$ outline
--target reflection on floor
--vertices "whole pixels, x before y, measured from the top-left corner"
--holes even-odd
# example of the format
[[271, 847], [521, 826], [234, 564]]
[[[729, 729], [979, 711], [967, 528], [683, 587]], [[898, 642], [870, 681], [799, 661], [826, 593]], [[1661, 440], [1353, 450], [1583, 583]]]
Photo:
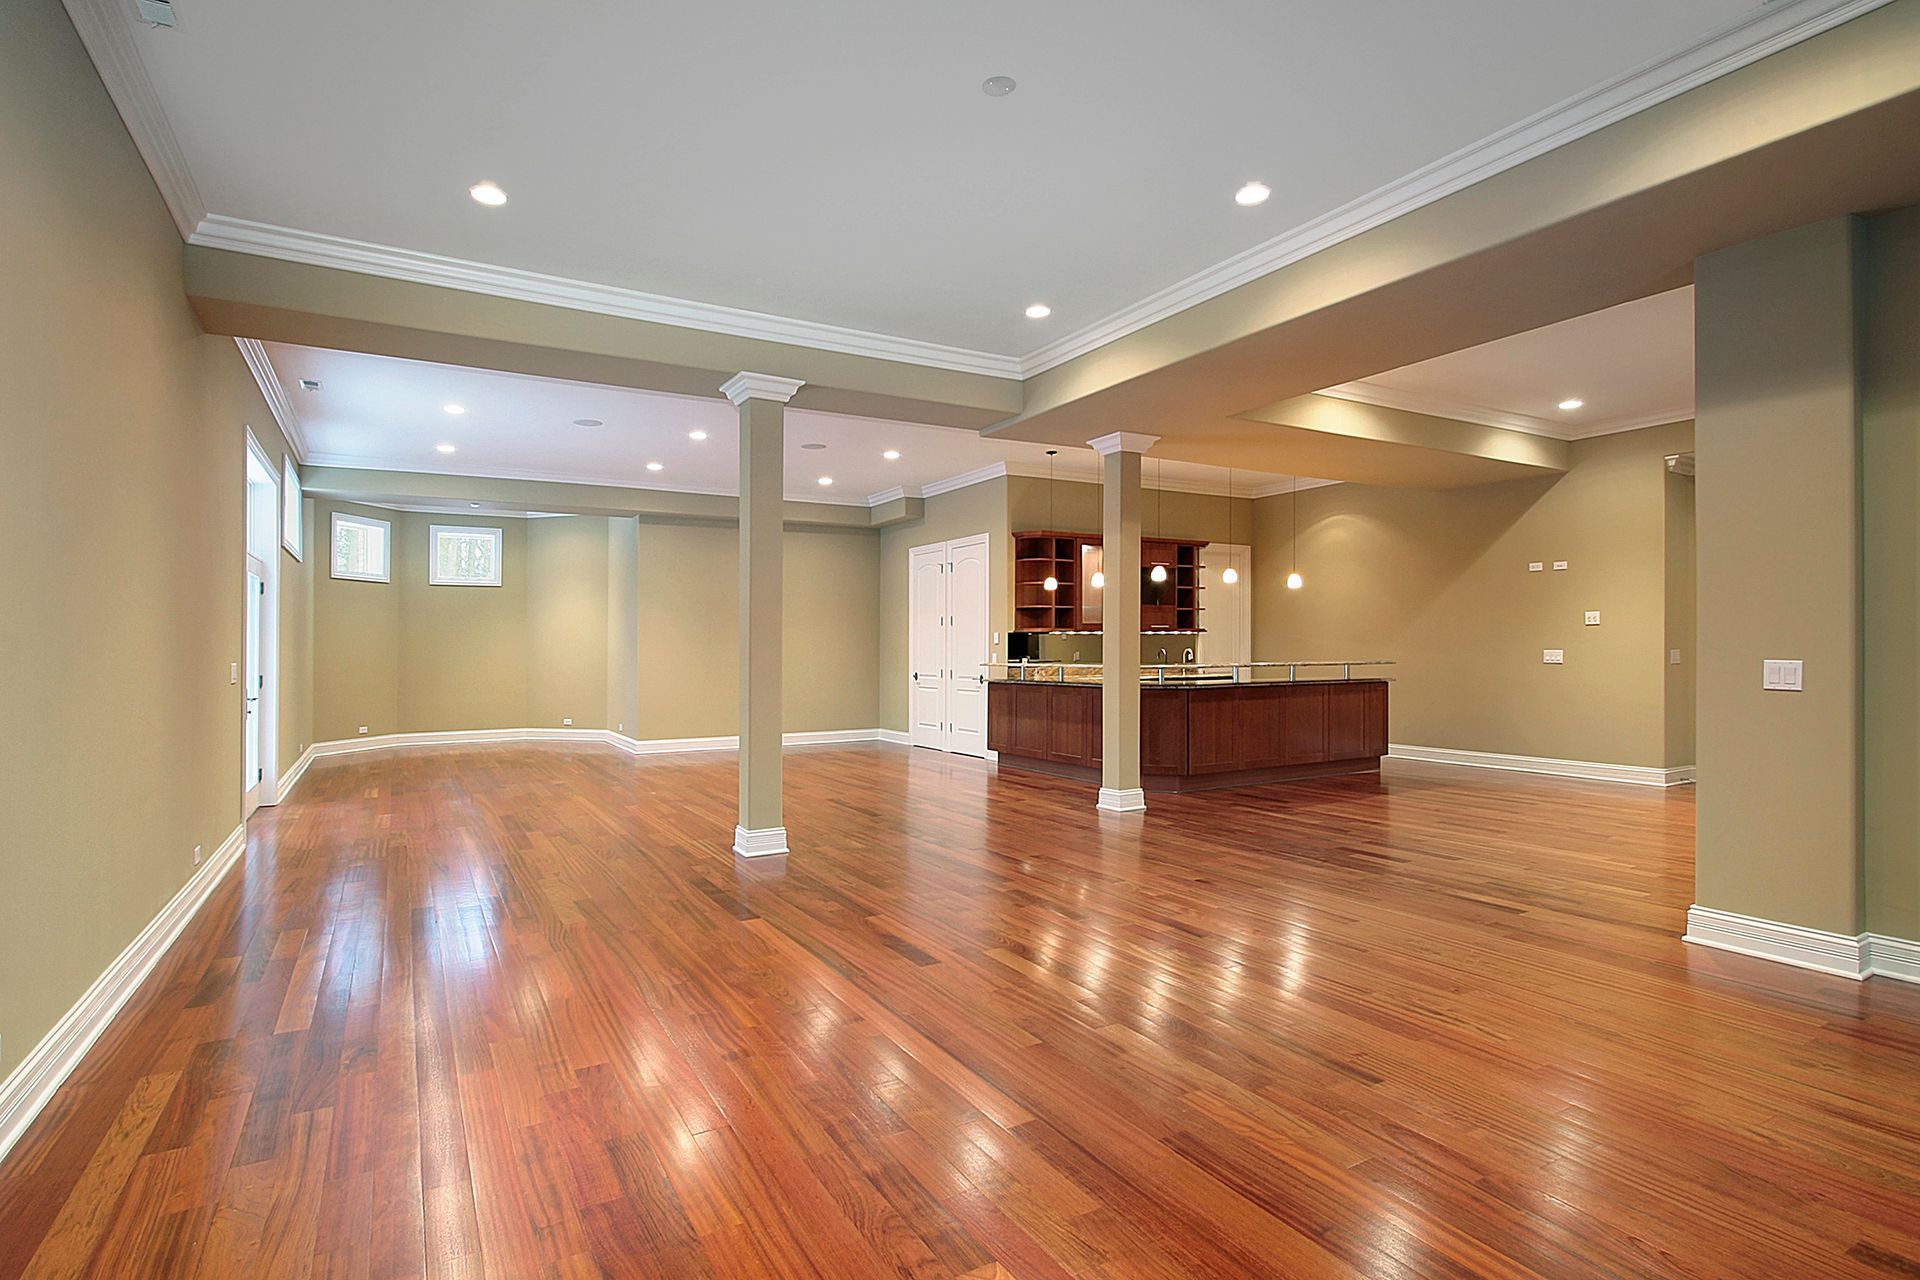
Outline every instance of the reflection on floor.
[[733, 760], [726, 754], [634, 759], [604, 747], [497, 746], [384, 752], [316, 765], [293, 800], [255, 820], [244, 877], [236, 872], [0, 1172], [0, 1275], [886, 1277], [1888, 1276], [1920, 1267], [1920, 988], [1845, 982], [1681, 944], [1691, 885], [1692, 795], [1429, 768], [1197, 797], [1157, 797], [1145, 818], [1096, 815], [1088, 788], [901, 747], [800, 750], [789, 755], [790, 858], [733, 861]]

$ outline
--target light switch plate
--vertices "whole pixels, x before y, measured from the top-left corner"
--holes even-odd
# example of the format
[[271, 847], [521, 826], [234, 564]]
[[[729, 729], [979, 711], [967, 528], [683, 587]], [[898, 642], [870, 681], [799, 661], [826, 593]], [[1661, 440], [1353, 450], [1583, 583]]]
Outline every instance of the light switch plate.
[[1763, 660], [1763, 690], [1803, 692], [1803, 660]]
[[1594, 610], [1584, 612], [1584, 624], [1588, 626], [1598, 626], [1601, 622], [1601, 616], [1600, 611]]
[[1554, 561], [1552, 566], [1555, 571], [1566, 571], [1569, 567], [1569, 561]]
[[1544, 664], [1555, 665], [1564, 664], [1564, 651], [1559, 649], [1545, 649], [1543, 653], [1542, 660]]
[[1669, 653], [1669, 661], [1670, 665], [1680, 665], [1682, 662], [1682, 654], [1680, 649], [1672, 649]]
[[1542, 572], [1546, 569], [1544, 562], [1529, 562], [1527, 567], [1529, 572]]
[[230, 663], [229, 684], [237, 684], [239, 672], [239, 664], [236, 662]]
[[572, 726], [573, 722], [572, 717], [565, 717], [563, 720], [563, 726]]

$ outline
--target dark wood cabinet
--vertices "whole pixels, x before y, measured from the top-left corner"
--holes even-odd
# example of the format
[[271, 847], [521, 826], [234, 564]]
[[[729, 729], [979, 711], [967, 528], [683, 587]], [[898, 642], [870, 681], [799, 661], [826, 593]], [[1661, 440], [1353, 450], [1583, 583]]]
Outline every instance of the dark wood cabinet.
[[[1104, 591], [1092, 585], [1092, 575], [1103, 567], [1102, 536], [1058, 531], [1032, 530], [1013, 534], [1014, 632], [1100, 632]], [[1205, 542], [1156, 538], [1142, 540], [1141, 595], [1141, 630], [1146, 631], [1203, 631], [1200, 575]], [[1157, 582], [1153, 576], [1156, 566], [1165, 573]]]

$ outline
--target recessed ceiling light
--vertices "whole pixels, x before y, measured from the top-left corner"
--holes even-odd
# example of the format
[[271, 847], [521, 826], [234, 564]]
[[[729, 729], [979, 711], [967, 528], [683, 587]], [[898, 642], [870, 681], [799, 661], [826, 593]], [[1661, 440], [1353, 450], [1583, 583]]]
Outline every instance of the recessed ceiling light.
[[476, 202], [489, 207], [498, 207], [507, 203], [507, 194], [492, 180], [484, 180], [469, 187], [469, 194]]
[[802, 445], [803, 449], [811, 451], [823, 450], [827, 447], [824, 443], [818, 442], [809, 442]]
[[304, 390], [310, 392], [316, 392], [320, 390], [322, 386], [321, 382], [317, 380], [308, 378], [303, 378], [299, 380], [299, 386]]
[[1559, 402], [1558, 409], [1565, 411], [1573, 411], [1584, 407], [1584, 400], [1577, 398], [1569, 398]]
[[441, 443], [436, 445], [437, 451], [443, 454], [450, 454], [456, 451], [455, 445], [448, 443]]
[[823, 475], [819, 477], [817, 483], [823, 487], [830, 486], [834, 483], [832, 477]]
[[899, 460], [901, 456], [900, 451], [891, 449], [883, 452], [883, 458], [888, 461]]
[[1012, 93], [1017, 87], [1016, 81], [1010, 77], [1002, 75], [996, 75], [983, 81], [981, 87], [982, 92], [988, 96], [997, 98], [1004, 97]]
[[464, 415], [466, 409], [461, 405], [457, 403], [448, 403], [443, 406], [443, 410], [446, 414], [454, 416]]
[[706, 431], [697, 429], [689, 432], [689, 438], [696, 441], [704, 441], [709, 437]]
[[470, 502], [468, 507], [476, 509], [479, 508], [481, 504], [477, 502]]
[[1031, 319], [1042, 319], [1048, 317], [1051, 313], [1051, 309], [1048, 305], [1041, 303], [1035, 303], [1025, 307], [1025, 315]]
[[663, 470], [663, 464], [658, 461], [646, 463], [646, 469], [651, 472], [657, 472]]
[[582, 418], [573, 420], [573, 425], [585, 428], [597, 428], [604, 425], [603, 420], [592, 418]]
[[1234, 198], [1239, 205], [1248, 207], [1260, 205], [1267, 200], [1271, 194], [1271, 189], [1264, 183], [1257, 181], [1249, 181], [1236, 191]]

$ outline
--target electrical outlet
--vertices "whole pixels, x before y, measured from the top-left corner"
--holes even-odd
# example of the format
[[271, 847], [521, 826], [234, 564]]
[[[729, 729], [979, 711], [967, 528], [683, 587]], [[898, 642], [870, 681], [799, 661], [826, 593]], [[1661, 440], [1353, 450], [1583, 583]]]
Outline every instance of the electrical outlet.
[[1555, 561], [1552, 566], [1555, 571], [1566, 571], [1569, 567], [1569, 561]]
[[358, 726], [358, 735], [367, 735], [369, 732], [369, 726], [365, 725]]
[[1555, 665], [1564, 664], [1564, 651], [1559, 649], [1545, 649], [1543, 653], [1542, 660], [1544, 664]]
[[624, 723], [617, 724], [617, 732], [624, 732]]
[[1529, 572], [1543, 572], [1546, 568], [1544, 562], [1529, 562], [1527, 568]]
[[563, 726], [573, 726], [573, 721], [571, 717], [565, 717], [563, 720]]
[[1598, 626], [1601, 622], [1601, 616], [1600, 611], [1594, 610], [1592, 611], [1586, 611], [1584, 615], [1584, 624], [1588, 626]]
[[203, 845], [197, 844], [193, 847], [192, 858], [193, 865], [198, 866], [201, 862], [203, 854]]

